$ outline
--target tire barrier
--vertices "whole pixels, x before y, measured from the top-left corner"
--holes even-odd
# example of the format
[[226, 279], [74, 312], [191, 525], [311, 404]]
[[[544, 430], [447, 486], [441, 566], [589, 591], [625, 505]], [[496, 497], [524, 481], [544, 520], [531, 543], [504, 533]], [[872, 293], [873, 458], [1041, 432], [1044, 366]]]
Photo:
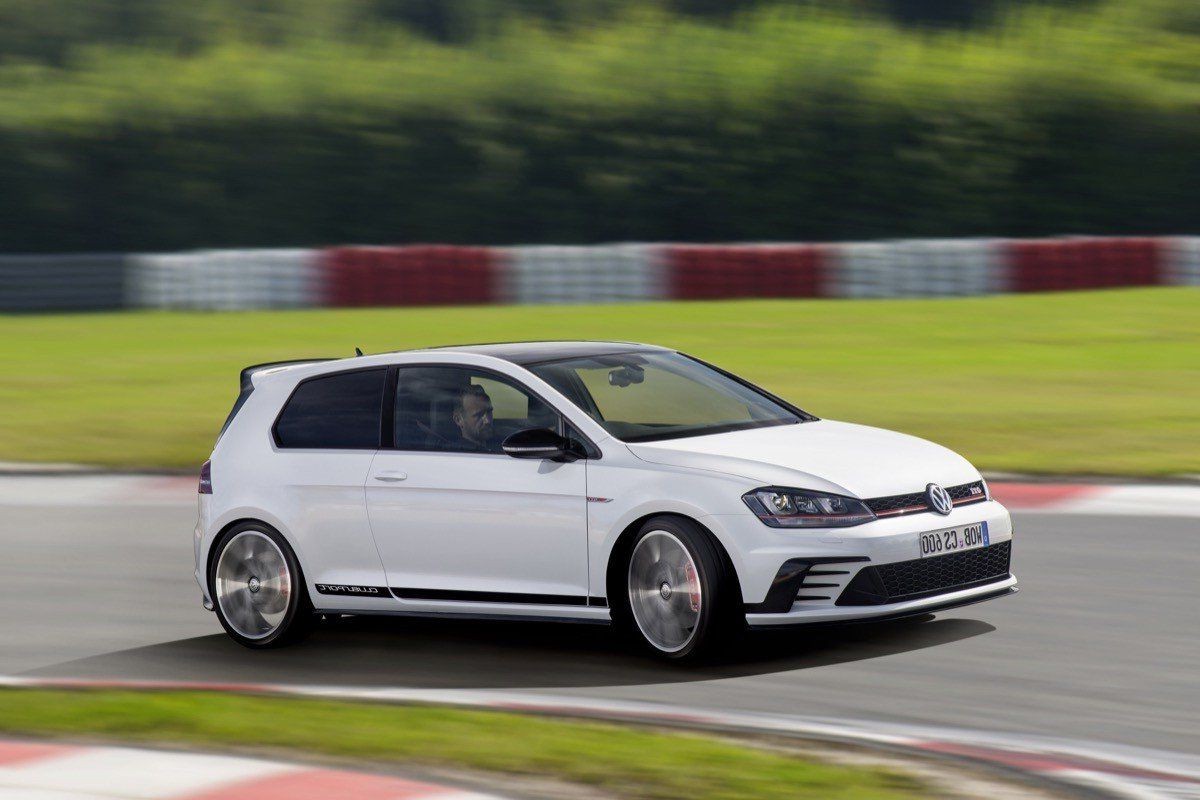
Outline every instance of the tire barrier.
[[1176, 285], [1200, 286], [1200, 237], [1178, 237], [1169, 241], [1167, 248], [1168, 278], [1167, 282]]
[[77, 255], [29, 255], [0, 257], [0, 312], [105, 310], [120, 308], [126, 304], [126, 257], [119, 254], [81, 254]]
[[1009, 283], [1007, 289], [1017, 292], [1060, 291], [1126, 286], [1156, 285], [1162, 282], [1164, 249], [1161, 240], [1146, 238], [1081, 238], [1043, 240], [1013, 240], [1005, 244]]
[[673, 299], [707, 299], [809, 297], [825, 296], [828, 248], [820, 245], [797, 244], [727, 245], [674, 245], [666, 248], [669, 297]]
[[167, 254], [0, 256], [0, 312], [97, 310], [127, 307], [205, 310], [426, 305], [619, 303], [664, 300], [812, 297], [875, 298], [960, 296], [1166, 284], [1200, 286], [1200, 236], [1167, 238], [1113, 238], [902, 240], [863, 243], [702, 245], [610, 244], [587, 246], [525, 246], [501, 248], [444, 245], [350, 246], [325, 249], [209, 250]]
[[150, 254], [131, 257], [130, 285], [132, 305], [147, 308], [200, 310], [243, 310], [261, 308], [298, 308], [315, 306], [319, 300], [316, 251], [301, 249], [285, 250], [214, 250], [175, 254]]
[[591, 246], [536, 246], [508, 248], [504, 252], [501, 297], [503, 302], [522, 304], [566, 304], [635, 302], [662, 299], [665, 295], [662, 247], [642, 244], [615, 244]]
[[418, 245], [401, 247], [381, 247], [359, 246], [334, 248], [324, 251], [321, 258], [322, 294], [324, 305], [334, 307], [439, 305], [464, 305], [493, 303], [499, 300], [499, 252], [491, 248], [441, 245]]
[[832, 271], [831, 294], [838, 297], [863, 298], [961, 296], [981, 295], [1003, 291], [1002, 253], [996, 240], [904, 240], [876, 243], [847, 243], [834, 247], [836, 266]]

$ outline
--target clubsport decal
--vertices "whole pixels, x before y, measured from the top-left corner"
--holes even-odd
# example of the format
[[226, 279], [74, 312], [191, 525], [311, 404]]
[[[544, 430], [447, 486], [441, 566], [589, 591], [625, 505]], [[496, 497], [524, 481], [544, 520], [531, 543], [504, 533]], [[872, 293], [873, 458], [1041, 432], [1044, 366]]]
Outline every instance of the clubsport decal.
[[385, 587], [332, 584], [325, 584], [319, 583], [315, 585], [318, 592], [325, 595], [358, 596], [376, 596], [391, 597], [390, 591]]

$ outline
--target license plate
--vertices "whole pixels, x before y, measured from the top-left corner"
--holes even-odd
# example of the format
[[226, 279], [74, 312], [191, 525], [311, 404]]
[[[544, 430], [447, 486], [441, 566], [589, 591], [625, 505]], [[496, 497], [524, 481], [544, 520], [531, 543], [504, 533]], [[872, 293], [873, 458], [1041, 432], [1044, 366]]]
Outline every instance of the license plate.
[[920, 557], [924, 558], [989, 546], [988, 522], [980, 522], [952, 528], [923, 533], [919, 534], [919, 545]]

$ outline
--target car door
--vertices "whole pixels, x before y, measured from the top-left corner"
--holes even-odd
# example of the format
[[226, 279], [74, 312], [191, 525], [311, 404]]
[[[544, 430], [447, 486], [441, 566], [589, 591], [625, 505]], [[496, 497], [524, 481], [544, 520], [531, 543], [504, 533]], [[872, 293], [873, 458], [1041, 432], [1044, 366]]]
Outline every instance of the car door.
[[[548, 606], [588, 604], [586, 461], [562, 462], [520, 459], [504, 455], [498, 444], [505, 436], [519, 429], [562, 426], [562, 420], [553, 408], [508, 376], [475, 367], [414, 365], [397, 368], [394, 389], [394, 447], [377, 453], [367, 479], [366, 497], [369, 517], [390, 586], [402, 602], [426, 604], [486, 604], [502, 611], [506, 604]], [[462, 409], [465, 403], [481, 419], [480, 409], [492, 406], [491, 434], [481, 441], [465, 438]]]

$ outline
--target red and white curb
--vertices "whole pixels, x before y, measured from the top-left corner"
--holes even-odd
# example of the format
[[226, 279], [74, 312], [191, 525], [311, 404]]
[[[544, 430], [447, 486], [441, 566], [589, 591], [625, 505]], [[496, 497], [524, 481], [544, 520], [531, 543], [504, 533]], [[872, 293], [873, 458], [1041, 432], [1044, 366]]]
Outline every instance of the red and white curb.
[[[939, 727], [799, 716], [679, 708], [662, 704], [482, 690], [439, 690], [202, 683], [45, 679], [0, 676], [0, 687], [223, 691], [367, 702], [446, 705], [708, 730], [785, 736], [962, 759], [1106, 797], [1134, 800], [1176, 800], [1200, 797], [1200, 757], [1181, 753], [1060, 738]], [[480, 795], [440, 795], [445, 800]]]
[[116, 747], [75, 746], [25, 741], [0, 740], [0, 800], [112, 800], [116, 798], [142, 800], [352, 800], [498, 800], [496, 796], [461, 791], [455, 788], [367, 773], [310, 767], [258, 759]]
[[1200, 484], [1111, 484], [989, 481], [989, 486], [995, 498], [1012, 511], [1073, 514], [1200, 517]]
[[[1033, 482], [994, 480], [988, 482], [994, 497], [1013, 511], [1073, 514], [1200, 517], [1200, 484], [1104, 484], [1069, 482]], [[197, 478], [186, 476], [136, 475], [71, 473], [47, 475], [5, 473], [0, 470], [0, 506], [118, 506], [195, 504]]]

